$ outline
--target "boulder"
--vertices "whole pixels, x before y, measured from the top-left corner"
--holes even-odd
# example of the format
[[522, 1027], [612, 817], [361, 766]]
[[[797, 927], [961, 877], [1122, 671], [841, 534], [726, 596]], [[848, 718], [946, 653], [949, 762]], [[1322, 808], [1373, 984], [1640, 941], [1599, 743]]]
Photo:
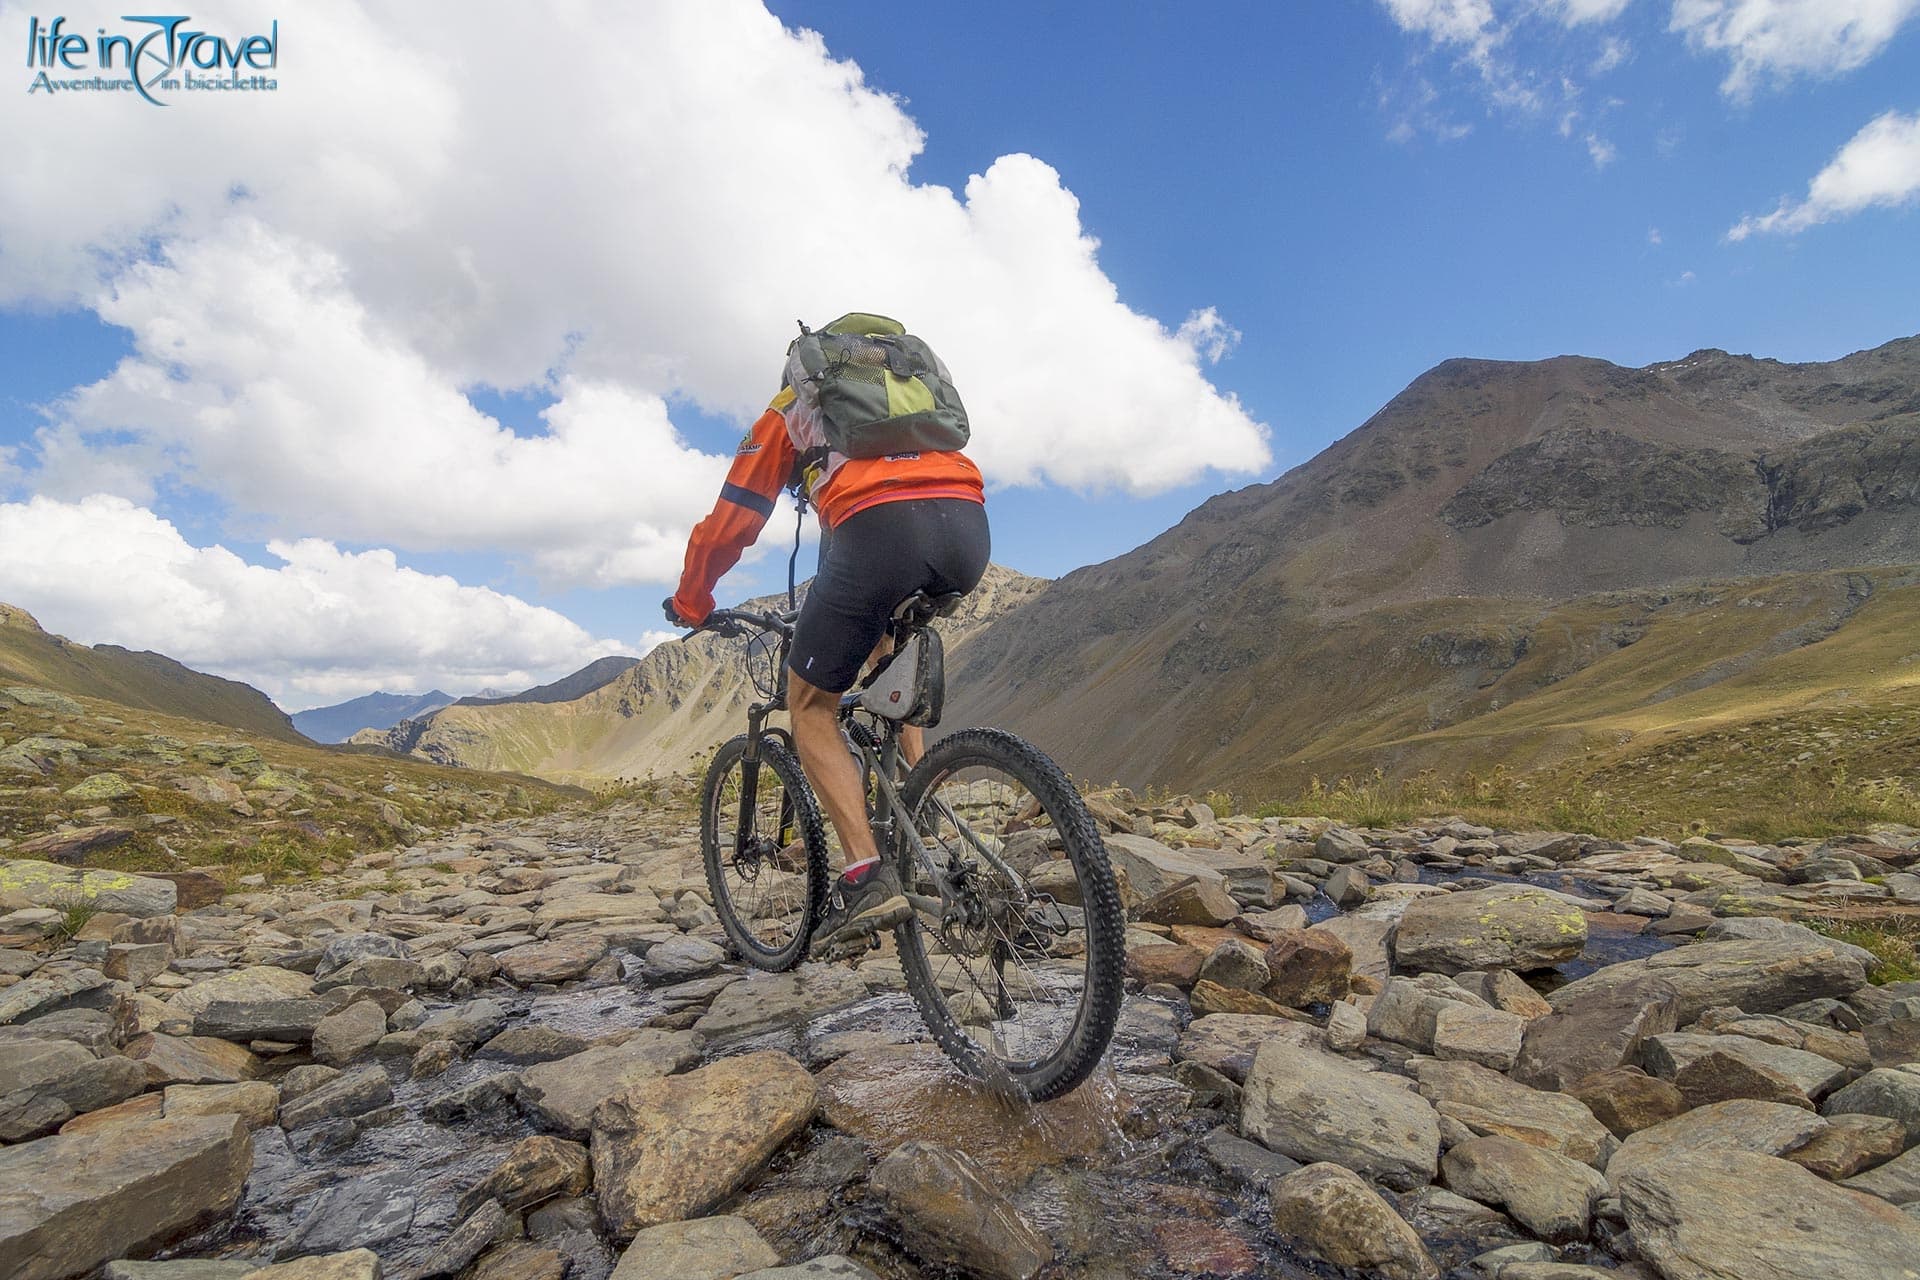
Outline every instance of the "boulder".
[[1492, 1008], [1480, 1008], [1457, 1002], [1447, 1002], [1436, 1011], [1432, 1042], [1433, 1054], [1441, 1060], [1467, 1060], [1502, 1072], [1511, 1069], [1517, 1060], [1527, 1021], [1515, 1014]]
[[992, 1185], [986, 1172], [964, 1153], [928, 1143], [909, 1142], [896, 1149], [874, 1168], [870, 1182], [900, 1226], [903, 1244], [914, 1257], [938, 1267], [956, 1267], [988, 1280], [1030, 1280], [1053, 1258], [1052, 1244]]
[[1650, 1073], [1673, 1082], [1691, 1107], [1738, 1098], [1749, 1098], [1787, 1103], [1810, 1108], [1848, 1078], [1848, 1069], [1820, 1055], [1739, 1035], [1706, 1035], [1674, 1032], [1654, 1037], [1641, 1045], [1640, 1060]]
[[1283, 1039], [1302, 1047], [1319, 1048], [1324, 1036], [1312, 1025], [1277, 1016], [1222, 1013], [1194, 1019], [1180, 1035], [1173, 1054], [1177, 1061], [1201, 1063], [1239, 1085], [1245, 1082], [1260, 1046], [1270, 1039]]
[[728, 957], [725, 949], [703, 938], [681, 937], [658, 943], [648, 949], [640, 965], [641, 976], [651, 985], [667, 985], [699, 978], [717, 969]]
[[1394, 935], [1393, 960], [1400, 969], [1446, 973], [1503, 968], [1521, 972], [1549, 968], [1578, 956], [1587, 942], [1587, 925], [1583, 912], [1560, 897], [1528, 886], [1505, 885], [1417, 899], [1408, 906]]
[[366, 1053], [387, 1033], [387, 1019], [379, 1004], [371, 1000], [362, 1000], [322, 1019], [316, 1026], [312, 1038], [312, 1050], [314, 1058], [325, 1065], [344, 1066]]
[[1787, 1153], [1784, 1157], [1831, 1182], [1846, 1179], [1900, 1155], [1907, 1144], [1905, 1129], [1898, 1122], [1879, 1116], [1848, 1114], [1829, 1117], [1828, 1127], [1800, 1147]]
[[716, 1216], [661, 1224], [639, 1231], [620, 1259], [609, 1280], [733, 1280], [744, 1273], [777, 1266], [781, 1257], [744, 1217]]
[[148, 1033], [134, 1038], [125, 1047], [125, 1055], [142, 1063], [153, 1086], [180, 1083], [232, 1083], [254, 1078], [260, 1073], [260, 1059], [243, 1046], [212, 1037], [180, 1036]]
[[1528, 1023], [1513, 1071], [1514, 1078], [1537, 1089], [1560, 1090], [1579, 1079], [1636, 1061], [1641, 1043], [1649, 1037], [1675, 1030], [1680, 1005], [1677, 991], [1664, 981], [1643, 977], [1638, 981], [1590, 991], [1577, 997], [1558, 1001], [1554, 1013]]
[[1618, 1186], [1622, 1178], [1636, 1168], [1677, 1153], [1718, 1155], [1745, 1152], [1777, 1157], [1797, 1149], [1826, 1128], [1828, 1122], [1806, 1110], [1787, 1104], [1748, 1100], [1733, 1100], [1695, 1108], [1673, 1119], [1635, 1133], [1624, 1140], [1605, 1166], [1610, 1185]]
[[1417, 977], [1396, 976], [1387, 980], [1368, 1008], [1367, 1032], [1377, 1038], [1394, 1042], [1424, 1053], [1432, 1051], [1440, 1013], [1449, 1003], [1483, 1007], [1481, 1000], [1441, 975], [1431, 974]]
[[545, 1135], [535, 1135], [518, 1142], [484, 1178], [460, 1197], [460, 1212], [469, 1213], [490, 1199], [510, 1211], [528, 1208], [557, 1197], [584, 1194], [591, 1182], [590, 1154], [584, 1145]]
[[1135, 913], [1138, 918], [1154, 923], [1172, 925], [1223, 926], [1240, 913], [1240, 905], [1229, 893], [1222, 878], [1215, 872], [1215, 879], [1186, 878], [1140, 904]]
[[1903, 1068], [1876, 1068], [1832, 1095], [1823, 1109], [1827, 1115], [1860, 1114], [1880, 1116], [1897, 1121], [1905, 1127], [1908, 1145], [1920, 1143], [1920, 1072]]
[[1637, 1067], [1618, 1067], [1591, 1074], [1568, 1086], [1565, 1092], [1583, 1103], [1615, 1136], [1623, 1139], [1633, 1133], [1676, 1117], [1689, 1109], [1686, 1100], [1671, 1082], [1653, 1077]]
[[176, 992], [167, 1002], [173, 1016], [192, 1021], [217, 1002], [249, 1003], [303, 1000], [313, 996], [313, 981], [306, 975], [290, 969], [264, 965], [256, 965], [206, 978], [183, 990]]
[[693, 1032], [644, 1029], [619, 1046], [597, 1046], [569, 1057], [538, 1063], [522, 1071], [517, 1097], [523, 1109], [539, 1124], [571, 1137], [585, 1138], [591, 1130], [594, 1112], [602, 1102], [641, 1081], [687, 1070], [700, 1061], [700, 1038]]
[[166, 1086], [163, 1096], [163, 1112], [169, 1118], [203, 1115], [238, 1115], [250, 1130], [257, 1130], [275, 1122], [278, 1105], [278, 1092], [272, 1084], [261, 1080], [227, 1084], [178, 1084]]
[[1337, 1001], [1348, 993], [1353, 960], [1352, 952], [1340, 938], [1326, 931], [1300, 929], [1278, 935], [1271, 942], [1264, 957], [1266, 970], [1271, 975], [1264, 988], [1265, 994], [1280, 1004], [1295, 1007]]
[[1365, 1181], [1340, 1165], [1317, 1162], [1281, 1177], [1271, 1185], [1272, 1228], [1313, 1258], [1381, 1280], [1435, 1280], [1441, 1273], [1415, 1231]]
[[1401, 1190], [1432, 1181], [1439, 1156], [1439, 1124], [1432, 1106], [1395, 1077], [1357, 1070], [1353, 1064], [1329, 1053], [1275, 1039], [1260, 1045], [1242, 1095], [1241, 1134], [1302, 1163], [1328, 1161]]
[[265, 1266], [243, 1273], [239, 1280], [381, 1280], [382, 1273], [379, 1256], [369, 1249], [355, 1249], [344, 1252], [311, 1256]]
[[[1915, 1148], [1845, 1180], [1843, 1185], [1849, 1189], [1874, 1195], [1895, 1205], [1905, 1207], [1920, 1204], [1920, 1148]], [[1812, 1147], [1828, 1134], [1821, 1134], [1806, 1146]], [[1842, 1120], [1863, 1120], [1869, 1117], [1841, 1117]], [[1804, 1147], [1791, 1155], [1798, 1158], [1808, 1148]], [[1838, 1123], [1826, 1132], [1830, 1134], [1838, 1130]], [[1804, 1163], [1796, 1158], [1794, 1163]]]
[[645, 1080], [606, 1100], [593, 1114], [592, 1165], [602, 1216], [610, 1232], [623, 1239], [646, 1227], [705, 1214], [740, 1187], [813, 1116], [817, 1086], [804, 1067], [783, 1053], [764, 1051], [727, 1058], [684, 1075]]
[[237, 1001], [214, 1001], [192, 1016], [194, 1034], [247, 1043], [256, 1040], [301, 1043], [310, 1041], [321, 1020], [335, 1011], [329, 1001], [297, 998]]
[[1461, 1061], [1420, 1060], [1413, 1065], [1419, 1090], [1441, 1116], [1454, 1121], [1476, 1134], [1503, 1136], [1559, 1153], [1595, 1168], [1603, 1168], [1616, 1143], [1609, 1132], [1581, 1101], [1562, 1093], [1534, 1090], [1484, 1066]]
[[495, 958], [503, 975], [516, 985], [525, 986], [537, 983], [558, 983], [582, 977], [608, 953], [608, 941], [604, 935], [593, 933], [577, 933], [511, 948], [497, 954]]
[[746, 979], [732, 983], [717, 995], [705, 1014], [694, 1023], [694, 1030], [710, 1038], [728, 1038], [779, 1025], [790, 1025], [867, 998], [867, 986], [859, 975], [840, 965], [807, 964], [788, 974], [751, 973]]
[[1710, 1008], [1732, 1006], [1750, 1013], [1771, 1013], [1811, 999], [1848, 996], [1866, 984], [1865, 970], [1852, 949], [1813, 934], [1813, 942], [1797, 938], [1743, 940], [1696, 943], [1641, 959], [1607, 966], [1556, 991], [1548, 998], [1556, 1010], [1565, 1010], [1598, 992], [1611, 993], [1634, 987], [1645, 977], [1657, 977], [1675, 991], [1677, 1025], [1689, 1024]]
[[[1134, 893], [1145, 901], [1157, 897], [1189, 877], [1230, 899], [1225, 878], [1222, 874], [1191, 856], [1178, 852], [1152, 838], [1131, 834], [1113, 834], [1102, 838], [1112, 866], [1124, 873]], [[1231, 919], [1237, 908], [1225, 918]]]
[[211, 1116], [133, 1122], [90, 1133], [58, 1136], [0, 1150], [0, 1257], [10, 1260], [9, 1280], [53, 1280], [84, 1275], [96, 1267], [130, 1253], [155, 1249], [228, 1211], [238, 1201], [251, 1163], [251, 1136], [237, 1116]]
[[1451, 1148], [1441, 1162], [1446, 1185], [1459, 1194], [1504, 1210], [1535, 1236], [1553, 1243], [1569, 1243], [1587, 1238], [1593, 1202], [1607, 1191], [1606, 1179], [1594, 1168], [1553, 1151], [1497, 1135], [1477, 1137]]
[[280, 1110], [280, 1124], [290, 1131], [327, 1121], [360, 1116], [390, 1103], [393, 1097], [391, 1083], [385, 1071], [377, 1066], [370, 1066], [337, 1077], [291, 1101], [283, 1100]]
[[1257, 992], [1265, 987], [1271, 975], [1261, 949], [1241, 938], [1230, 938], [1219, 942], [1207, 956], [1198, 977], [1220, 986]]
[[1310, 926], [1310, 931], [1330, 935], [1346, 945], [1351, 956], [1350, 967], [1352, 975], [1384, 982], [1391, 974], [1387, 940], [1393, 927], [1392, 919], [1359, 913], [1348, 913]]
[[1834, 1187], [1789, 1161], [1738, 1150], [1676, 1152], [1640, 1164], [1618, 1180], [1621, 1205], [1636, 1248], [1668, 1280], [1805, 1280], [1812, 1277], [1846, 1277], [1850, 1280], [1908, 1280], [1920, 1255], [1920, 1222], [1877, 1200]]
[[176, 886], [166, 881], [125, 872], [74, 868], [32, 859], [0, 860], [0, 912], [29, 907], [65, 908], [81, 902], [101, 911], [141, 917], [170, 914], [178, 904]]

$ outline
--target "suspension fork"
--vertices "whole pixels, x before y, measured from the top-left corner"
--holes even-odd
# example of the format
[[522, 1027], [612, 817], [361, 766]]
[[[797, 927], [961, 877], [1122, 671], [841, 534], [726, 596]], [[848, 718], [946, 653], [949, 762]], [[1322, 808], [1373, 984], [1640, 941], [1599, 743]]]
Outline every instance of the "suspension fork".
[[757, 812], [757, 785], [761, 754], [761, 734], [769, 708], [761, 703], [749, 707], [747, 740], [742, 759], [740, 819], [736, 825], [734, 854], [736, 858], [744, 857], [748, 849], [754, 817]]

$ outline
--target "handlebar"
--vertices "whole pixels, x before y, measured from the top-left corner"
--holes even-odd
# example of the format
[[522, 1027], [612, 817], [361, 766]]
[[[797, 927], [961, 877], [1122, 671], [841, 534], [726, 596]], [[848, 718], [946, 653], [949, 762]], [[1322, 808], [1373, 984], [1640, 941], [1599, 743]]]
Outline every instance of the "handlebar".
[[790, 635], [798, 615], [797, 611], [765, 613], [743, 609], [715, 609], [695, 632], [712, 631], [725, 636], [738, 636], [748, 627]]

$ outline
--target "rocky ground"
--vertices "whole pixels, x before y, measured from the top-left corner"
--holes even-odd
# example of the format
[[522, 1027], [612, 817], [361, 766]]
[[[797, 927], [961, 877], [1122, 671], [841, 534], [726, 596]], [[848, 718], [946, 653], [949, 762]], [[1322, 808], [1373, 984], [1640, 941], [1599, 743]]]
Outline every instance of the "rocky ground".
[[183, 900], [176, 882], [12, 857], [0, 875], [0, 1274], [31, 1280], [101, 1274], [121, 1280], [756, 1277], [1310, 1276], [1342, 1267], [1391, 1280], [1456, 1275], [1508, 1280], [1913, 1277], [1920, 1241], [1920, 984], [1871, 984], [1872, 957], [1781, 917], [1903, 908], [1920, 894], [1920, 831], [1887, 828], [1821, 844], [1766, 846], [1495, 832], [1454, 821], [1395, 831], [1350, 830], [1319, 820], [1220, 818], [1198, 803], [1146, 806], [1116, 792], [1091, 799], [1131, 902], [1128, 1000], [1108, 1066], [1074, 1096], [1034, 1108], [961, 1082], [924, 1038], [889, 950], [780, 977], [744, 972], [720, 949], [685, 802], [494, 820], [356, 859], [338, 876]]

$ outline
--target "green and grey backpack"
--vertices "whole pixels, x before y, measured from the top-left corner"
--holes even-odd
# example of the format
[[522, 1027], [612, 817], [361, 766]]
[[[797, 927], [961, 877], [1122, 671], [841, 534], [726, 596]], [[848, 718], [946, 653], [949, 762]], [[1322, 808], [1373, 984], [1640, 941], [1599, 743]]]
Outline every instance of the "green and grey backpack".
[[801, 325], [801, 336], [789, 346], [785, 379], [795, 394], [795, 412], [789, 415], [790, 430], [801, 449], [823, 448], [850, 458], [872, 458], [907, 453], [959, 450], [969, 441], [967, 414], [945, 366], [924, 340], [907, 333], [901, 323], [883, 316], [853, 312], [814, 332]]

